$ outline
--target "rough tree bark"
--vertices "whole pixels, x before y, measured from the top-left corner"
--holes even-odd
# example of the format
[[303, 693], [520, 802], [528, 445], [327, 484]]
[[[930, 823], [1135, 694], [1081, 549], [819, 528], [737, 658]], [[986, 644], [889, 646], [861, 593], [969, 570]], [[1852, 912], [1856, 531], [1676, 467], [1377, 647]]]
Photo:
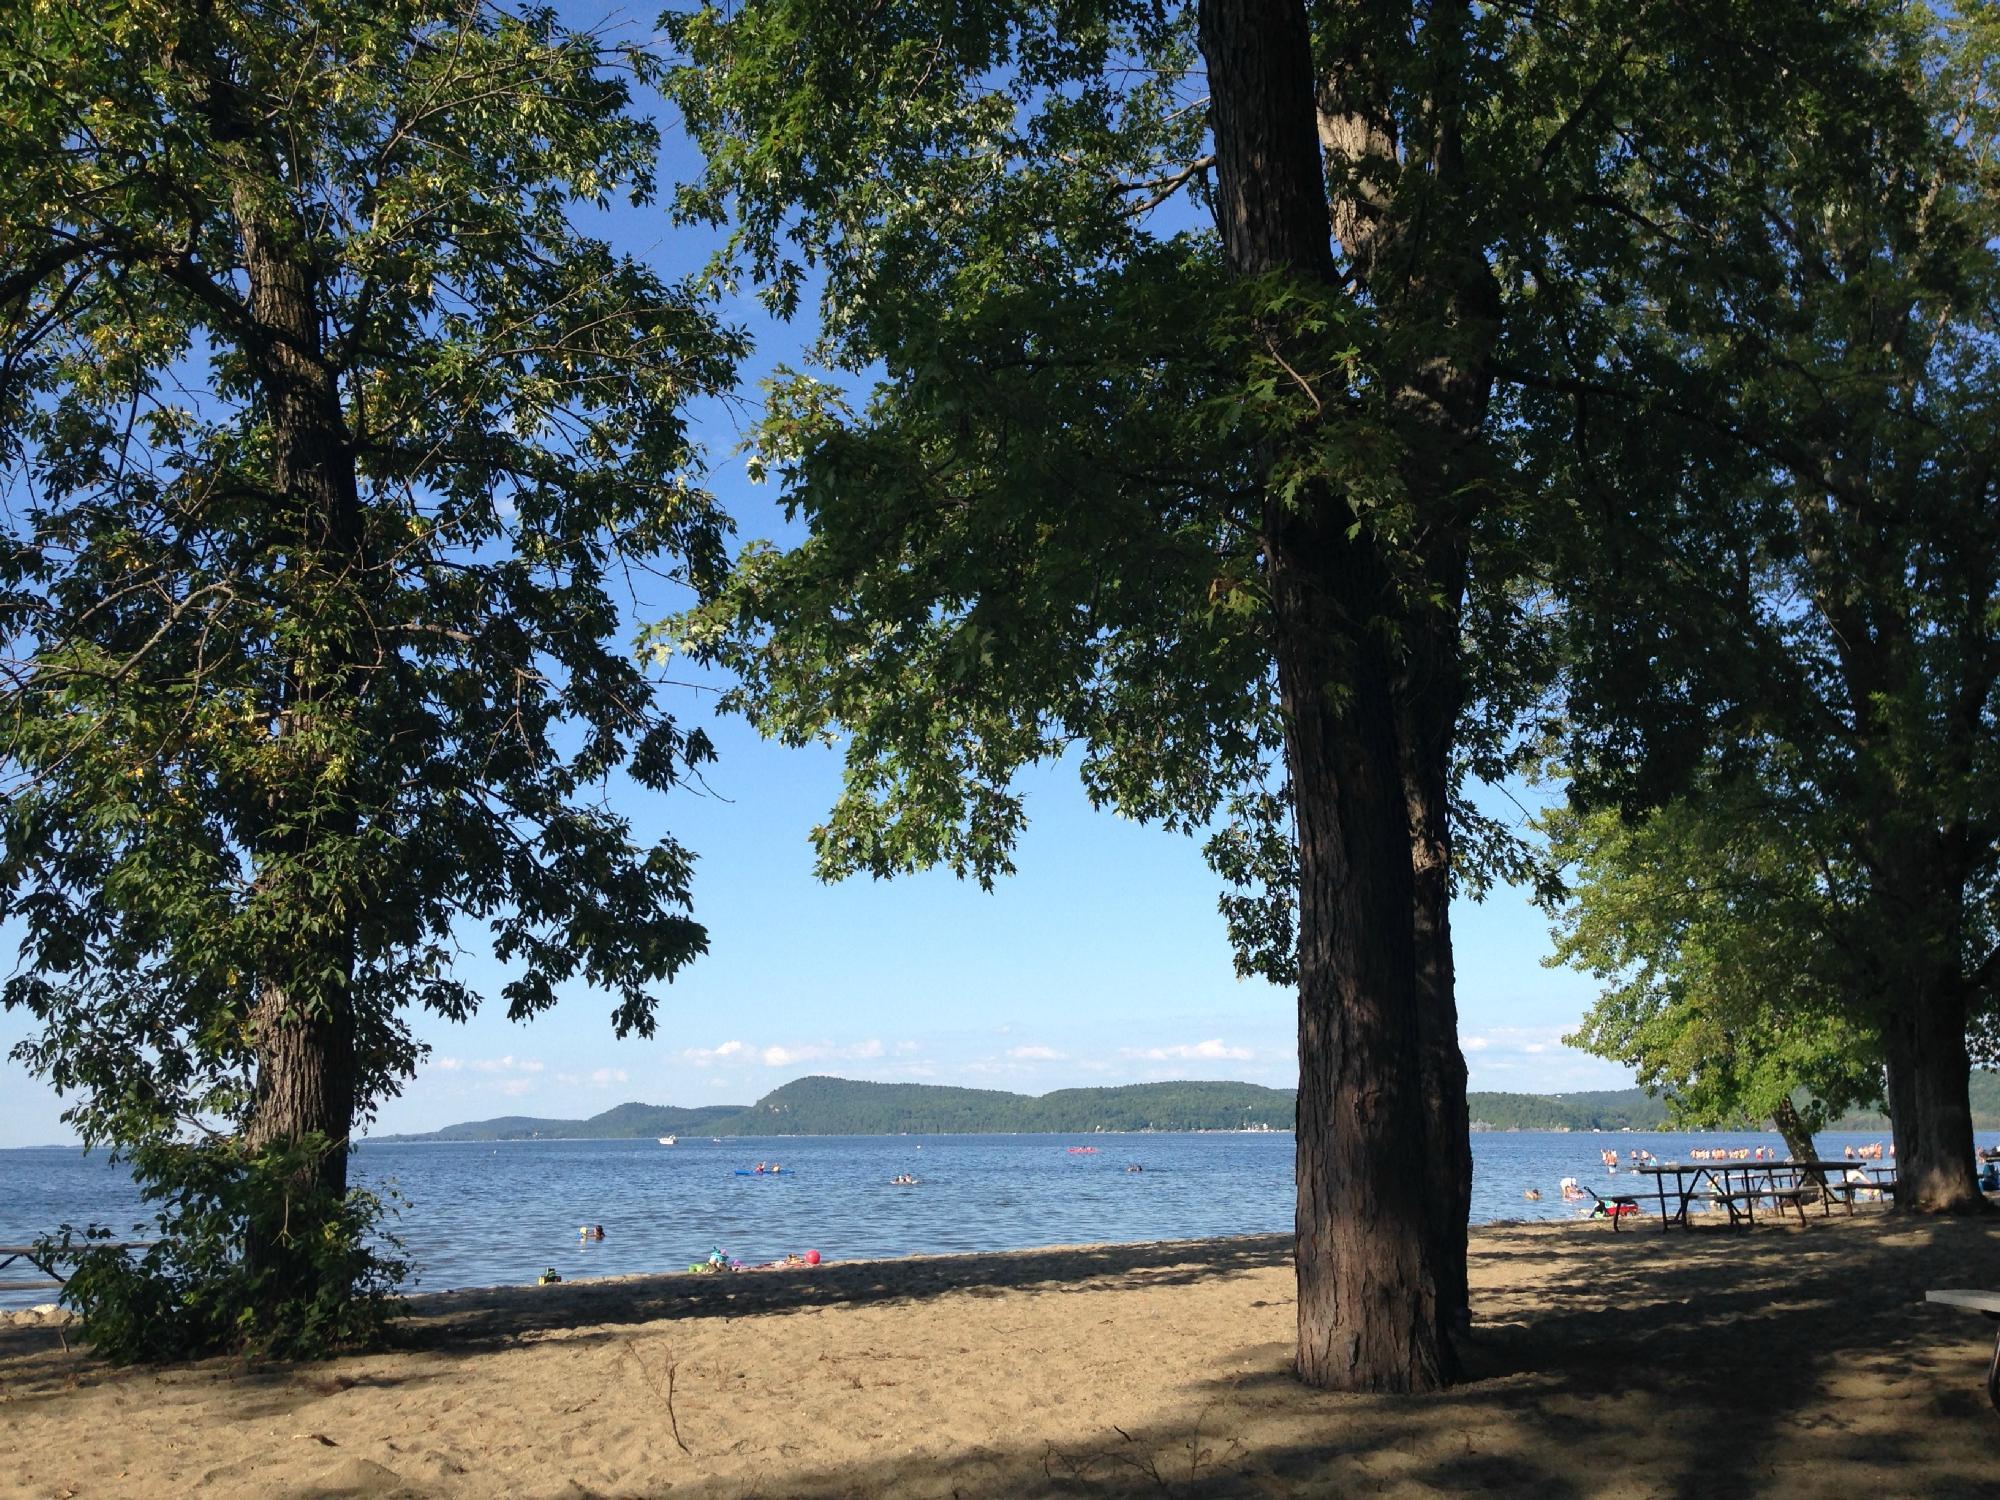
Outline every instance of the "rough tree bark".
[[1407, 31], [1407, 7], [1399, 0], [1374, 0], [1374, 9], [1350, 12], [1355, 33], [1327, 59], [1317, 87], [1317, 128], [1329, 184], [1329, 221], [1353, 282], [1367, 294], [1377, 316], [1405, 331], [1406, 365], [1393, 373], [1405, 497], [1421, 517], [1415, 541], [1424, 586], [1405, 623], [1405, 655], [1395, 691], [1414, 876], [1417, 999], [1435, 1259], [1447, 1317], [1461, 1329], [1471, 1320], [1465, 1249], [1473, 1169], [1466, 1096], [1466, 1068], [1458, 1036], [1449, 905], [1452, 882], [1449, 794], [1458, 720], [1467, 691], [1461, 644], [1470, 522], [1485, 493], [1485, 430], [1493, 382], [1491, 359], [1498, 326], [1498, 294], [1478, 237], [1438, 223], [1435, 214], [1398, 213], [1397, 194], [1408, 183], [1432, 202], [1451, 203], [1463, 178], [1461, 78], [1470, 8], [1463, 0], [1438, 0], [1423, 27], [1430, 70], [1428, 133], [1422, 140], [1399, 139], [1393, 80], [1373, 48]]
[[1985, 1212], [1989, 1207], [1978, 1185], [1969, 1091], [1970, 1058], [1966, 1041], [1967, 1008], [1957, 974], [1917, 979], [1883, 1021], [1883, 1039], [1887, 1065], [1887, 1090], [1897, 1168], [1897, 1208], [1925, 1213]]
[[1425, 1170], [1442, 1316], [1458, 1332], [1470, 1327], [1470, 1302], [1466, 1236], [1473, 1178], [1466, 1067], [1458, 1035], [1450, 909], [1451, 851], [1448, 802], [1452, 727], [1459, 704], [1455, 694], [1444, 700], [1433, 682], [1428, 693], [1407, 669], [1397, 686], [1398, 731], [1413, 873], [1415, 994], [1425, 1130]]
[[[1341, 496], [1323, 489], [1303, 495], [1266, 497], [1263, 538], [1288, 759], [1298, 818], [1300, 886], [1300, 1077], [1297, 1136], [1298, 1372], [1309, 1383], [1338, 1389], [1404, 1391], [1437, 1388], [1452, 1374], [1454, 1362], [1436, 1262], [1441, 1242], [1428, 1162], [1416, 971], [1415, 880], [1394, 689], [1399, 666], [1383, 625], [1400, 609], [1394, 581], [1370, 538], [1349, 535], [1352, 515]], [[1310, 38], [1299, 0], [1203, 0], [1197, 19], [1210, 85], [1217, 160], [1217, 217], [1230, 266], [1245, 277], [1281, 273], [1331, 286], [1335, 275], [1316, 129]]]
[[[243, 252], [256, 363], [269, 417], [278, 503], [290, 510], [301, 541], [286, 584], [309, 619], [351, 569], [364, 565], [356, 471], [334, 377], [321, 348], [321, 322], [305, 235], [271, 208], [277, 181], [268, 179], [240, 186], [235, 207]], [[348, 987], [352, 956], [336, 928], [302, 973], [265, 973], [253, 1021], [259, 1068], [245, 1143], [254, 1148], [292, 1143], [317, 1134], [331, 1146], [298, 1173], [296, 1188], [328, 1204], [344, 1198], [355, 1097], [354, 1017]], [[326, 698], [347, 688], [337, 625], [326, 632], [324, 658], [309, 672], [291, 672], [280, 717], [281, 735], [308, 734]], [[303, 854], [302, 836], [288, 820], [262, 856], [283, 863]], [[252, 1253], [271, 1263], [289, 1257], [291, 1247], [253, 1234]], [[337, 813], [321, 820], [314, 837], [336, 839], [353, 833]], [[306, 924], [318, 932], [330, 926], [325, 914], [313, 913]], [[312, 900], [303, 889], [283, 899]]]
[[[1795, 1162], [1815, 1159], [1815, 1149], [1812, 1132], [1794, 1104], [1788, 1099], [1781, 1099], [1773, 1111], [1772, 1120], [1786, 1145], [1788, 1153]], [[1816, 1172], [1812, 1176], [1824, 1186], [1824, 1175]]]
[[[203, 94], [211, 128], [233, 167], [232, 205], [245, 283], [239, 334], [255, 375], [270, 435], [273, 498], [296, 537], [281, 582], [288, 612], [314, 634], [314, 661], [292, 663], [276, 713], [280, 739], [307, 739], [329, 700], [350, 690], [353, 664], [335, 603], [366, 565], [356, 467], [334, 371], [323, 348], [323, 320], [309, 234], [289, 201], [287, 173], [260, 129], [254, 82], [245, 78], [210, 4], [190, 9], [187, 43], [174, 65], [191, 70]], [[350, 990], [354, 946], [324, 897], [307, 892], [295, 866], [312, 841], [351, 837], [355, 825], [336, 811], [318, 810], [309, 827], [283, 785], [275, 790], [269, 834], [253, 851], [267, 899], [297, 903], [299, 939], [286, 953], [268, 955], [249, 1024], [258, 1067], [243, 1142], [254, 1151], [321, 1137], [329, 1147], [302, 1165], [290, 1186], [299, 1196], [328, 1206], [344, 1199], [357, 1084], [355, 1021]], [[310, 1274], [310, 1261], [289, 1225], [252, 1224], [245, 1247], [253, 1268], [294, 1280]], [[321, 767], [302, 770], [295, 785], [317, 783]]]

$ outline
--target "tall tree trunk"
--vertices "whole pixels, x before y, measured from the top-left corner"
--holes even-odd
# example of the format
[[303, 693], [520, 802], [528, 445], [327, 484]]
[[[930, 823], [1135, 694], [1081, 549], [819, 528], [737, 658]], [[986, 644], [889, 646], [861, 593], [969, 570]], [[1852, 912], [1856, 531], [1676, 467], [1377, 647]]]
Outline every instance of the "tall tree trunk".
[[[288, 1146], [315, 1134], [325, 1138], [332, 1148], [306, 1165], [294, 1181], [304, 1192], [329, 1195], [335, 1203], [346, 1196], [348, 1141], [353, 1119], [355, 1092], [353, 1017], [349, 1005], [300, 1002], [275, 977], [264, 978], [254, 1019], [259, 1061], [252, 1114], [244, 1139], [252, 1150]], [[283, 1252], [265, 1245], [266, 1256]]]
[[[1414, 873], [1394, 691], [1398, 669], [1384, 622], [1400, 610], [1396, 590], [1371, 537], [1349, 535], [1354, 516], [1342, 497], [1321, 487], [1306, 494], [1267, 494], [1263, 539], [1288, 760], [1298, 814], [1300, 889], [1300, 1077], [1297, 1135], [1298, 1372], [1308, 1383], [1340, 1389], [1409, 1391], [1439, 1387], [1454, 1371], [1435, 1262], [1440, 1240], [1428, 1166], [1417, 999]], [[1300, 0], [1201, 0], [1198, 30], [1209, 73], [1217, 164], [1217, 216], [1230, 266], [1246, 277], [1280, 273], [1330, 286], [1334, 280], [1325, 190], [1318, 157], [1310, 39]]]
[[[298, 537], [282, 581], [288, 608], [311, 636], [317, 659], [292, 664], [279, 717], [281, 736], [308, 740], [326, 714], [345, 711], [354, 662], [343, 602], [365, 562], [357, 476], [337, 386], [324, 357], [316, 278], [307, 233], [289, 212], [278, 167], [247, 148], [233, 206], [241, 241], [259, 383], [267, 410], [277, 502], [286, 511]], [[333, 798], [305, 830], [300, 805], [275, 809], [277, 831], [259, 853], [278, 903], [289, 903], [285, 930], [296, 934], [294, 954], [271, 958], [252, 1020], [259, 1067], [244, 1141], [254, 1149], [323, 1138], [328, 1147], [299, 1164], [291, 1186], [323, 1211], [344, 1199], [356, 1089], [356, 1020], [352, 1000], [353, 930], [337, 896], [315, 890], [296, 864], [317, 846], [353, 837], [356, 825]], [[293, 1278], [311, 1273], [295, 1234], [253, 1225], [248, 1250], [254, 1266]], [[296, 784], [322, 799], [326, 769], [308, 748]]]
[[[1459, 1043], [1450, 908], [1452, 878], [1449, 805], [1451, 747], [1458, 697], [1420, 670], [1405, 674], [1398, 691], [1399, 734], [1413, 873], [1415, 982], [1425, 1146], [1425, 1169], [1441, 1315], [1456, 1330], [1470, 1326], [1470, 1303], [1466, 1231], [1469, 1218], [1473, 1173], [1465, 1060]], [[1425, 656], [1442, 671], [1434, 649], [1444, 643], [1433, 641]], [[1456, 641], [1448, 647], [1455, 661]]]
[[[1461, 639], [1470, 523], [1486, 492], [1488, 411], [1500, 306], [1491, 268], [1476, 235], [1438, 221], [1434, 211], [1399, 212], [1399, 196], [1411, 186], [1425, 205], [1454, 202], [1464, 174], [1461, 119], [1472, 14], [1467, 0], [1437, 0], [1426, 13], [1421, 43], [1410, 52], [1408, 9], [1392, 0], [1369, 0], [1328, 21], [1332, 42], [1317, 81], [1316, 126], [1330, 184], [1329, 221], [1352, 279], [1367, 290], [1375, 316], [1398, 331], [1392, 383], [1404, 497], [1420, 519], [1412, 535], [1424, 582], [1406, 613], [1404, 667], [1395, 688], [1414, 881], [1418, 1025], [1434, 1256], [1446, 1318], [1458, 1327], [1470, 1323], [1465, 1244], [1473, 1176], [1464, 1059], [1458, 1040], [1450, 919], [1452, 878], [1449, 798], [1454, 748], [1466, 691]], [[1413, 117], [1398, 105], [1398, 92], [1410, 87], [1406, 54], [1424, 68], [1430, 108]]]
[[1896, 1159], [1897, 1208], [1926, 1213], [1985, 1212], [1989, 1206], [1978, 1186], [1969, 1091], [1970, 1058], [1966, 1042], [1967, 1006], [1955, 977], [1935, 976], [1914, 985], [1885, 1019], [1883, 1038], [1888, 1064], [1888, 1094]]

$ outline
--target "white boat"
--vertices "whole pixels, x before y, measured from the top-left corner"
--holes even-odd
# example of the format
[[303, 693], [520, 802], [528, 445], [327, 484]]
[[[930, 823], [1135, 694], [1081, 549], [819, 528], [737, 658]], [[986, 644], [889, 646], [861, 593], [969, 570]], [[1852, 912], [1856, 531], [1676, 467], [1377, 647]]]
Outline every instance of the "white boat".
[[678, 1140], [675, 1136], [670, 1135], [658, 1138], [658, 1143], [663, 1146], [674, 1146]]

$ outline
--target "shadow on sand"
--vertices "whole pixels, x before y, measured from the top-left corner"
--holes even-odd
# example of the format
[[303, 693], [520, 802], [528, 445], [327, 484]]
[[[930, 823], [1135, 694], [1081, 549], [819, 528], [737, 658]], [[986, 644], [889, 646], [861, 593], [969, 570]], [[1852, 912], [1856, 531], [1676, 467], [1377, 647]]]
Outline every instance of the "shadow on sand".
[[668, 1319], [726, 1318], [827, 1306], [921, 1301], [954, 1292], [998, 1296], [1010, 1291], [1054, 1287], [1171, 1286], [1290, 1262], [1291, 1236], [1263, 1236], [1096, 1246], [869, 1261], [707, 1276], [686, 1273], [579, 1281], [542, 1287], [477, 1289], [411, 1298], [409, 1317], [398, 1322], [397, 1343], [444, 1352], [479, 1349], [539, 1332], [590, 1326], [630, 1325]]

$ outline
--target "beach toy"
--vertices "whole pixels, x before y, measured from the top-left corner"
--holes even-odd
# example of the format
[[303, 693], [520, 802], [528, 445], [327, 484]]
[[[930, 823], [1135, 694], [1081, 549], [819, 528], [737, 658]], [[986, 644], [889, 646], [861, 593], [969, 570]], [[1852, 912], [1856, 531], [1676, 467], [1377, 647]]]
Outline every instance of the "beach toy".
[[810, 1266], [816, 1266], [820, 1264], [821, 1260], [820, 1252], [815, 1249], [810, 1249], [805, 1254], [805, 1263]]
[[546, 1269], [538, 1278], [538, 1284], [544, 1285], [562, 1282], [562, 1277], [556, 1269], [552, 1267]]

